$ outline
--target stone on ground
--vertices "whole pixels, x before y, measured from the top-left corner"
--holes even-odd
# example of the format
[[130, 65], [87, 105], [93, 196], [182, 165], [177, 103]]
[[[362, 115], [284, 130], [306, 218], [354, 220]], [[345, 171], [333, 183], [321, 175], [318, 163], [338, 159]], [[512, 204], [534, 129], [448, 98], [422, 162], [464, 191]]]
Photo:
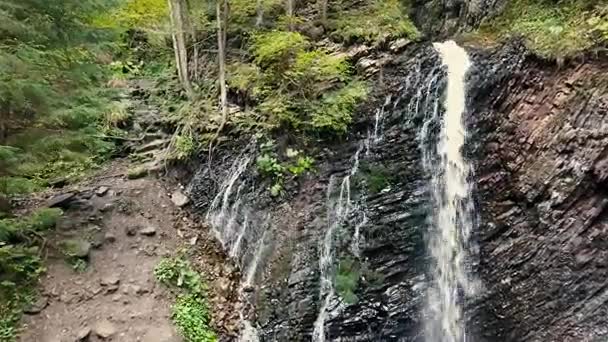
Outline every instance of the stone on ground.
[[146, 227], [141, 229], [139, 232], [141, 235], [148, 236], [152, 236], [156, 234], [156, 228], [152, 226], [146, 226]]
[[181, 190], [177, 190], [171, 195], [171, 199], [174, 204], [178, 207], [182, 207], [188, 204], [190, 200]]
[[116, 334], [116, 328], [109, 320], [105, 319], [100, 321], [95, 325], [94, 330], [95, 334], [100, 337], [104, 339], [106, 339]]

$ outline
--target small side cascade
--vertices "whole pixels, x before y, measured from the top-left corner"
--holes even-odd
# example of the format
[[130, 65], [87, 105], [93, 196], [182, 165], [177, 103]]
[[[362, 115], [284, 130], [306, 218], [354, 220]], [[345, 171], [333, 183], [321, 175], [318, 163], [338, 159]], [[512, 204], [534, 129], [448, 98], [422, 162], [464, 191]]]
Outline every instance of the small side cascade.
[[244, 342], [259, 342], [259, 337], [258, 331], [248, 317], [247, 310], [251, 308], [251, 297], [257, 272], [267, 246], [268, 224], [269, 218], [262, 219], [250, 215], [251, 209], [248, 204], [249, 190], [246, 180], [243, 180], [252, 158], [249, 154], [236, 159], [221, 184], [219, 190], [207, 211], [206, 219], [210, 224], [216, 237], [230, 257], [240, 264], [244, 272], [239, 291], [239, 297], [242, 304], [239, 314], [241, 325], [241, 333], [239, 341]]
[[341, 180], [339, 196], [336, 202], [332, 197], [335, 184], [335, 177], [331, 176], [327, 191], [328, 228], [321, 242], [319, 259], [320, 281], [320, 290], [319, 297], [323, 301], [314, 325], [313, 336], [313, 341], [320, 342], [326, 341], [325, 322], [327, 318], [327, 310], [335, 293], [333, 278], [333, 269], [335, 262], [335, 258], [334, 247], [335, 243], [334, 239], [336, 231], [347, 218], [354, 209], [351, 197], [351, 177], [357, 173], [360, 163], [360, 157], [366, 144], [362, 143], [356, 152], [353, 158], [353, 164], [347, 175]]
[[[251, 262], [248, 266], [243, 276], [243, 279], [239, 291], [239, 296], [242, 303], [248, 304], [250, 299], [248, 295], [254, 284], [255, 278], [257, 274], [259, 264], [266, 249], [266, 239], [268, 230], [266, 230], [258, 242]], [[239, 314], [242, 327], [239, 342], [260, 342], [259, 333], [250, 320], [245, 316], [245, 307], [242, 307]]]
[[240, 177], [246, 170], [251, 160], [250, 156], [243, 156], [234, 162], [225, 180], [221, 185], [219, 190], [208, 209], [205, 219], [209, 222], [217, 239], [221, 242], [224, 249], [229, 250], [231, 239], [235, 237], [233, 231], [236, 223], [237, 215], [241, 202], [240, 196], [242, 191], [242, 185], [237, 186], [236, 198], [231, 205], [230, 200], [235, 186]]
[[383, 130], [386, 107], [391, 104], [392, 96], [388, 95], [385, 99], [385, 101], [381, 108], [378, 108], [375, 115], [373, 135], [372, 134], [370, 141], [374, 144], [381, 142], [383, 137]]
[[[425, 101], [436, 100], [430, 107], [427, 102], [424, 107], [431, 110], [425, 114], [425, 121], [420, 132], [423, 154], [423, 166], [431, 176], [430, 192], [434, 208], [431, 219], [431, 225], [428, 235], [428, 250], [431, 260], [429, 267], [431, 279], [427, 289], [427, 300], [425, 314], [425, 339], [430, 342], [466, 342], [467, 338], [463, 308], [463, 297], [475, 292], [467, 270], [467, 248], [474, 223], [474, 211], [470, 185], [468, 180], [472, 167], [465, 161], [462, 151], [467, 133], [463, 118], [466, 113], [466, 75], [470, 64], [467, 52], [452, 41], [433, 44], [441, 58], [443, 66], [447, 72], [447, 87], [442, 108], [439, 102], [438, 96], [429, 96], [435, 83], [439, 81], [439, 74], [432, 77], [426, 89], [421, 87], [418, 91], [427, 92]], [[431, 136], [431, 126], [438, 123], [441, 109], [445, 111], [441, 122], [436, 144]]]

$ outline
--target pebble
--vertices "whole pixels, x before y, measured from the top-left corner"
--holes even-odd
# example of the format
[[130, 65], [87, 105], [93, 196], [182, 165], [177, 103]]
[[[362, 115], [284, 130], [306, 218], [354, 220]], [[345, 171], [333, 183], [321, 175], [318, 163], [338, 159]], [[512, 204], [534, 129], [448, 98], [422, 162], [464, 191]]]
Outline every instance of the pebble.
[[96, 194], [96, 195], [101, 197], [105, 195], [108, 192], [109, 188], [105, 186], [101, 186], [97, 189]]
[[140, 234], [146, 236], [152, 236], [156, 234], [156, 228], [152, 226], [147, 226], [139, 231]]

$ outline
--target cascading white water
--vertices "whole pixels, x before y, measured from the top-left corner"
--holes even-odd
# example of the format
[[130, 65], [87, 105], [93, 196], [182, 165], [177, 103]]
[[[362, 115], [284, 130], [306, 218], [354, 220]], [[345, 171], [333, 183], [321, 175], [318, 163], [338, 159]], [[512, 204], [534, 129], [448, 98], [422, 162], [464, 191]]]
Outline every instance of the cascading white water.
[[231, 206], [230, 199], [236, 182], [246, 169], [251, 159], [247, 156], [235, 160], [225, 180], [221, 185], [219, 191], [216, 195], [206, 214], [206, 219], [210, 224], [217, 238], [225, 249], [229, 249], [231, 244], [231, 240], [234, 239], [234, 229], [241, 202], [240, 195], [243, 186], [238, 186], [236, 198]]
[[[246, 170], [251, 160], [250, 156], [245, 156], [236, 159], [222, 184], [207, 212], [206, 219], [210, 224], [217, 238], [231, 257], [238, 261], [239, 257], [243, 252], [244, 241], [253, 228], [249, 215], [250, 209], [243, 202], [245, 182], [239, 180]], [[261, 258], [265, 249], [267, 231], [266, 230], [256, 244], [252, 259], [241, 262], [246, 271], [241, 283], [239, 294], [242, 303], [249, 302], [248, 295], [251, 290]], [[258, 331], [246, 317], [243, 306], [239, 312], [242, 327], [239, 342], [259, 342]]]
[[[267, 233], [267, 229], [258, 242], [251, 262], [247, 268], [243, 278], [239, 293], [242, 302], [247, 301], [247, 289], [252, 287], [257, 273], [259, 263], [266, 248], [265, 242]], [[260, 339], [258, 330], [254, 327], [251, 321], [246, 318], [242, 308], [239, 314], [242, 327], [239, 342], [259, 342]]]
[[[425, 332], [426, 340], [430, 342], [463, 342], [467, 340], [463, 314], [462, 293], [468, 294], [473, 290], [467, 274], [466, 259], [467, 253], [466, 248], [473, 224], [473, 205], [471, 197], [471, 187], [468, 180], [471, 168], [464, 159], [462, 152], [466, 136], [466, 129], [463, 116], [466, 112], [466, 85], [465, 78], [470, 64], [467, 52], [452, 41], [433, 44], [447, 70], [447, 88], [443, 105], [445, 112], [439, 133], [436, 151], [428, 146], [423, 153], [424, 166], [432, 176], [431, 191], [434, 207], [431, 229], [429, 235], [428, 247], [432, 262], [430, 272], [432, 280], [428, 288]], [[424, 125], [421, 134], [425, 135], [429, 134], [429, 121]], [[437, 120], [437, 104], [432, 115], [428, 120]]]
[[365, 146], [365, 142], [359, 146], [354, 156], [353, 164], [348, 174], [341, 181], [339, 198], [336, 202], [332, 201], [332, 197], [334, 182], [334, 176], [330, 178], [327, 195], [328, 219], [328, 228], [322, 241], [319, 258], [320, 280], [320, 290], [319, 296], [322, 300], [322, 305], [314, 325], [313, 336], [313, 341], [320, 342], [325, 342], [326, 338], [325, 331], [325, 323], [327, 316], [327, 310], [335, 293], [333, 281], [333, 267], [335, 259], [334, 250], [334, 236], [335, 232], [353, 210], [350, 187], [350, 179], [357, 173], [360, 163], [360, 156]]

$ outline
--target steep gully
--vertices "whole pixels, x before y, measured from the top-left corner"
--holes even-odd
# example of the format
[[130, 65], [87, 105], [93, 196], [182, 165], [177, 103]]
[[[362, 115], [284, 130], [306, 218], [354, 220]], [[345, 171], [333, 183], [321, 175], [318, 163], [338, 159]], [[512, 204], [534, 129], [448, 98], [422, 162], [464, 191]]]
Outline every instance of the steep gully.
[[[349, 141], [317, 151], [318, 173], [288, 185], [284, 199], [272, 199], [254, 168], [255, 144], [245, 140], [221, 151], [212, 168], [221, 175], [219, 184], [204, 166], [193, 176], [189, 189], [196, 209], [206, 216], [227, 253], [236, 260], [243, 272], [239, 295], [243, 304], [239, 311], [243, 326], [240, 341], [592, 341], [608, 334], [602, 329], [606, 275], [599, 270], [606, 257], [605, 235], [606, 171], [606, 77], [601, 74], [602, 62], [560, 70], [528, 56], [518, 43], [507, 45], [491, 52], [472, 51], [469, 64], [465, 52], [452, 43], [436, 45], [412, 45], [385, 70], [383, 87], [377, 87], [372, 100], [364, 106]], [[355, 302], [344, 302], [335, 285], [336, 266], [346, 260], [353, 260], [359, 272]], [[388, 180], [379, 191], [372, 191], [369, 184], [379, 168]], [[569, 308], [557, 315], [545, 315], [554, 308]], [[574, 289], [571, 295], [558, 294]]]

